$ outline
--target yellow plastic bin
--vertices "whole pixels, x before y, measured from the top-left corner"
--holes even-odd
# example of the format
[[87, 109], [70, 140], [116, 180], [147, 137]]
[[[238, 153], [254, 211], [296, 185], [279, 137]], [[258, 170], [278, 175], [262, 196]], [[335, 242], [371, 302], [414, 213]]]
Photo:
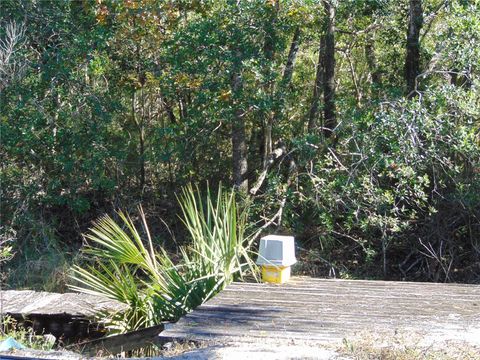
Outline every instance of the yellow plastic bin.
[[256, 263], [262, 267], [262, 280], [265, 282], [281, 284], [286, 282], [289, 280], [291, 273], [291, 266], [296, 262], [294, 244], [294, 237], [290, 236], [272, 235], [268, 235], [260, 239], [259, 256]]

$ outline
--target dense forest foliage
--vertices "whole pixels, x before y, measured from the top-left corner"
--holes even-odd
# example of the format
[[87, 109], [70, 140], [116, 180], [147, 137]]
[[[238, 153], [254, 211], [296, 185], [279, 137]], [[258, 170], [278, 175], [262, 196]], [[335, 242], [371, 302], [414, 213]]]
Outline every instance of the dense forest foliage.
[[192, 0], [57, 0], [0, 0], [1, 243], [12, 245], [15, 256], [9, 263], [8, 281], [11, 286], [41, 286], [47, 290], [62, 286], [64, 273], [82, 245], [82, 233], [103, 213], [114, 215], [116, 208], [131, 211], [142, 203], [156, 243], [173, 251], [188, 235], [178, 218], [177, 194], [186, 184], [235, 187], [241, 200], [251, 205], [250, 222], [253, 227], [296, 236], [301, 263], [297, 270], [320, 276], [353, 276], [411, 280], [480, 282], [480, 2], [476, 0]]

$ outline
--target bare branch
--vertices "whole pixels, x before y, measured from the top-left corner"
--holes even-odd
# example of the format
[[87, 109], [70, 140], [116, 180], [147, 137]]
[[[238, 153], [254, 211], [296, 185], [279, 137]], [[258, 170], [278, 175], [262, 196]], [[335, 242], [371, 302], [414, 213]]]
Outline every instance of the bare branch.
[[270, 168], [274, 163], [275, 161], [285, 154], [286, 150], [284, 146], [282, 146], [272, 151], [267, 160], [262, 171], [259, 176], [257, 180], [253, 186], [250, 190], [250, 195], [255, 195], [258, 191], [263, 183], [267, 175]]
[[9, 83], [23, 75], [26, 66], [25, 62], [15, 59], [15, 54], [23, 44], [25, 35], [25, 27], [23, 23], [19, 25], [15, 22], [10, 22], [5, 25], [5, 37], [0, 39], [0, 91], [4, 89]]

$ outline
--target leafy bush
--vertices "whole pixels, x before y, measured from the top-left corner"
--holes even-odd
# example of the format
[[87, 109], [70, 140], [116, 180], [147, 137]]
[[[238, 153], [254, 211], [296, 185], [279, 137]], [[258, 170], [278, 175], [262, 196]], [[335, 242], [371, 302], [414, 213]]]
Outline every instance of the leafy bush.
[[183, 190], [179, 200], [184, 214], [184, 222], [191, 237], [191, 245], [180, 248], [180, 261], [176, 262], [163, 248], [156, 250], [149, 232], [144, 212], [140, 207], [140, 215], [145, 241], [129, 215], [118, 212], [122, 224], [117, 224], [110, 216], [103, 216], [85, 236], [92, 244], [84, 249], [84, 253], [94, 257], [95, 263], [91, 265], [73, 267], [73, 278], [78, 284], [70, 287], [80, 292], [104, 296], [117, 300], [128, 305], [128, 310], [113, 315], [106, 320], [112, 331], [123, 332], [154, 325], [166, 320], [174, 320], [206, 301], [236, 278], [244, 276], [246, 269], [254, 270], [254, 264], [250, 257], [251, 238], [245, 236], [245, 226], [246, 212], [238, 210], [234, 192], [224, 193], [220, 187], [214, 200], [208, 191], [205, 204], [199, 191], [189, 186]]
[[316, 209], [311, 221], [316, 222], [318, 238], [324, 244], [330, 244], [325, 252], [331, 254], [340, 249], [339, 253], [350, 254], [355, 258], [352, 263], [370, 273], [387, 276], [391, 272], [411, 278], [428, 278], [434, 281], [460, 279], [471, 281], [479, 277], [479, 273], [460, 274], [463, 265], [477, 263], [480, 256], [478, 249], [479, 221], [480, 157], [478, 113], [478, 82], [474, 82], [469, 89], [449, 85], [425, 91], [420, 98], [413, 100], [401, 100], [383, 103], [375, 116], [367, 112], [343, 127], [343, 138], [324, 155], [314, 158], [303, 177], [305, 188], [298, 206], [304, 209]]

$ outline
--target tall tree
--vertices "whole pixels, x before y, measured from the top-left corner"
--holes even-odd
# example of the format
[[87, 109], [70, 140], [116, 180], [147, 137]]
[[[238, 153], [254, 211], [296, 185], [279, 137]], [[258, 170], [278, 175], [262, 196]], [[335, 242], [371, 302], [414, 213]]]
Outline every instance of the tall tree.
[[[231, 131], [233, 171], [233, 177], [234, 187], [241, 191], [246, 193], [248, 190], [248, 182], [247, 173], [248, 169], [246, 129], [244, 114], [242, 110], [242, 105], [243, 81], [242, 74], [243, 70], [242, 61], [243, 57], [242, 48], [242, 42], [232, 26], [231, 33], [233, 42], [230, 46], [231, 66], [231, 75], [230, 82], [232, 97], [232, 111], [233, 111]], [[232, 11], [236, 14], [240, 13], [240, 4], [233, 1], [229, 1]]]
[[[268, 13], [267, 20], [265, 24], [265, 40], [263, 49], [265, 60], [265, 76], [266, 80], [264, 87], [265, 95], [272, 101], [274, 97], [274, 86], [273, 65], [275, 54], [275, 49], [277, 41], [277, 36], [275, 26], [277, 19], [280, 6], [279, 0], [274, 0], [276, 1], [267, 4]], [[270, 112], [265, 115], [263, 127], [264, 127], [263, 142], [263, 147], [262, 161], [264, 168], [272, 151], [272, 134], [274, 118], [274, 114]]]
[[335, 20], [336, 10], [334, 0], [323, 0], [326, 16], [325, 48], [324, 57], [324, 118], [324, 133], [326, 137], [331, 136], [333, 130], [336, 126], [337, 121], [336, 119], [335, 96]]
[[422, 0], [410, 0], [409, 5], [409, 16], [407, 36], [406, 58], [405, 63], [405, 76], [407, 87], [407, 93], [410, 97], [415, 96], [414, 90], [416, 90], [416, 78], [420, 72], [420, 33], [423, 23], [423, 19]]
[[235, 53], [231, 82], [231, 85], [233, 97], [233, 102], [232, 143], [233, 171], [233, 176], [234, 186], [241, 191], [244, 192], [248, 191], [248, 182], [247, 173], [248, 169], [247, 154], [246, 132], [245, 127], [245, 121], [243, 116], [243, 112], [241, 108], [241, 96], [243, 88], [240, 59], [241, 55], [239, 49]]
[[322, 35], [320, 40], [318, 59], [316, 69], [316, 75], [313, 90], [312, 100], [308, 116], [308, 132], [314, 131], [316, 124], [316, 120], [320, 101], [320, 97], [323, 91], [324, 69], [324, 63], [325, 41], [325, 37], [326, 36]]

